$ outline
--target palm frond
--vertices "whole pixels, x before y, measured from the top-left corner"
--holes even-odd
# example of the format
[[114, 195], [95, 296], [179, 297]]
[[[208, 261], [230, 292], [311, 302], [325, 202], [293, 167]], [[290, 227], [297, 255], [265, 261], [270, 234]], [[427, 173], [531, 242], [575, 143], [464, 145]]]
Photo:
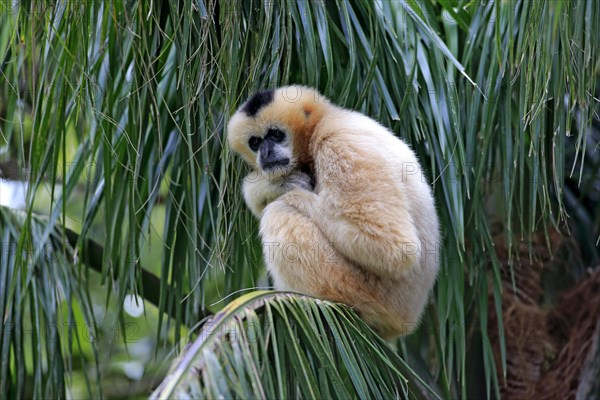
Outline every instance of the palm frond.
[[433, 398], [438, 396], [351, 310], [344, 306], [292, 293], [264, 291], [248, 294], [236, 299], [205, 324], [195, 340], [173, 366], [171, 371], [151, 398], [191, 397], [196, 398], [291, 398], [299, 395], [314, 398], [375, 398], [379, 399], [400, 398]]
[[[83, 266], [73, 261], [75, 250], [57, 231], [48, 230], [47, 218], [28, 217], [26, 213], [0, 207], [0, 231], [2, 236], [0, 259], [0, 307], [2, 311], [2, 322], [0, 328], [0, 389], [7, 397], [66, 398], [68, 375], [72, 372], [74, 363], [84, 361], [84, 352], [93, 351], [93, 361], [98, 359], [97, 349], [89, 344], [89, 338], [96, 335], [96, 322], [86, 285], [88, 274]], [[90, 385], [91, 380], [98, 381], [100, 376], [89, 376], [89, 372], [83, 370], [88, 392], [100, 396], [99, 386]], [[74, 346], [82, 360], [73, 360], [72, 354]], [[27, 223], [30, 229], [21, 229]], [[90, 330], [81, 330], [82, 324]]]

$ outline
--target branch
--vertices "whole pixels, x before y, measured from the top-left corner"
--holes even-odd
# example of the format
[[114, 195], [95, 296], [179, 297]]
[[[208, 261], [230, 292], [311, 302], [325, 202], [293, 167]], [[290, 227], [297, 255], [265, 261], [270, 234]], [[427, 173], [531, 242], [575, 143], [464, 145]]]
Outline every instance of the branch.
[[[104, 250], [102, 246], [92, 239], [86, 238], [82, 238], [82, 246], [77, 247], [81, 235], [70, 229], [57, 225], [56, 229], [62, 229], [65, 233], [68, 241], [71, 247], [80, 249], [80, 256], [83, 264], [100, 273], [104, 270], [102, 263]], [[140, 263], [136, 262], [136, 266], [139, 270], [141, 275], [141, 288], [140, 293], [144, 299], [150, 302], [158, 308], [160, 300], [160, 278], [143, 268]], [[173, 303], [165, 311], [170, 317], [176, 318], [178, 308], [185, 309], [189, 298], [185, 298], [183, 301]], [[199, 311], [198, 321], [210, 315], [204, 311]], [[119, 271], [115, 269], [111, 278], [115, 280], [118, 272]], [[171, 292], [171, 287], [167, 285], [167, 292]]]

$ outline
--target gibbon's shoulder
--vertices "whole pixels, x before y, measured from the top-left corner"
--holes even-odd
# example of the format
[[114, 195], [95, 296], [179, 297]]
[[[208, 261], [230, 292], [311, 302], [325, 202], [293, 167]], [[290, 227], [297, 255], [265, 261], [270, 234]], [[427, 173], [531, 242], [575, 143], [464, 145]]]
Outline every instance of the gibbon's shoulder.
[[310, 145], [313, 152], [320, 148], [324, 141], [342, 143], [353, 148], [374, 154], [389, 153], [397, 156], [400, 152], [404, 159], [416, 160], [414, 152], [408, 143], [400, 137], [396, 136], [392, 131], [372, 118], [360, 112], [335, 106], [330, 108], [328, 113], [324, 115], [315, 131]]

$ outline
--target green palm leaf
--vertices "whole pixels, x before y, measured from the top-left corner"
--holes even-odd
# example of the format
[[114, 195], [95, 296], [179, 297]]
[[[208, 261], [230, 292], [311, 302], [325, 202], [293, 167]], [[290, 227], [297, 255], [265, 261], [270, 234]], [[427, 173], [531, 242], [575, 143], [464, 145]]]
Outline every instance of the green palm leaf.
[[[98, 360], [97, 348], [90, 344], [90, 338], [96, 336], [96, 322], [86, 285], [88, 274], [74, 259], [76, 252], [58, 231], [48, 229], [47, 218], [31, 217], [28, 230], [21, 229], [28, 219], [25, 213], [0, 207], [0, 232], [2, 236], [0, 259], [0, 308], [2, 312], [2, 323], [0, 327], [0, 392], [18, 397], [53, 398], [66, 398], [67, 376], [73, 369], [73, 364], [82, 361], [85, 354], [93, 353], [92, 360]], [[99, 375], [91, 376], [84, 370], [84, 377], [88, 393], [100, 396], [99, 387], [90, 385], [91, 380], [99, 380]], [[74, 350], [82, 359], [74, 360], [71, 354]], [[89, 329], [80, 329], [81, 321]], [[29, 371], [34, 371], [33, 378], [28, 377]]]
[[348, 307], [292, 293], [267, 291], [251, 293], [236, 299], [204, 325], [197, 338], [183, 353], [152, 398], [291, 398], [295, 397], [320, 398], [374, 398], [379, 399], [436, 397], [434, 391], [427, 392], [420, 378], [371, 330]]

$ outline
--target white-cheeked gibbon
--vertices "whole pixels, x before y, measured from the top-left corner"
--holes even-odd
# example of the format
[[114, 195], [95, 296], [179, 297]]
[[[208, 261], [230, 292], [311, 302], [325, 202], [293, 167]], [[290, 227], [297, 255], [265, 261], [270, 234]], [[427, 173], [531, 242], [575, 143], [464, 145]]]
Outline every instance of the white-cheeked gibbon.
[[408, 145], [374, 120], [360, 113], [338, 107], [315, 90], [298, 85], [257, 92], [235, 112], [228, 124], [228, 141], [231, 149], [243, 157], [252, 170], [243, 181], [243, 195], [248, 206], [260, 221], [260, 231], [266, 265], [277, 289], [296, 291], [324, 299], [344, 303], [354, 308], [362, 318], [386, 339], [410, 332], [416, 327], [437, 274], [439, 263], [439, 225], [431, 189], [425, 179], [415, 154]]

